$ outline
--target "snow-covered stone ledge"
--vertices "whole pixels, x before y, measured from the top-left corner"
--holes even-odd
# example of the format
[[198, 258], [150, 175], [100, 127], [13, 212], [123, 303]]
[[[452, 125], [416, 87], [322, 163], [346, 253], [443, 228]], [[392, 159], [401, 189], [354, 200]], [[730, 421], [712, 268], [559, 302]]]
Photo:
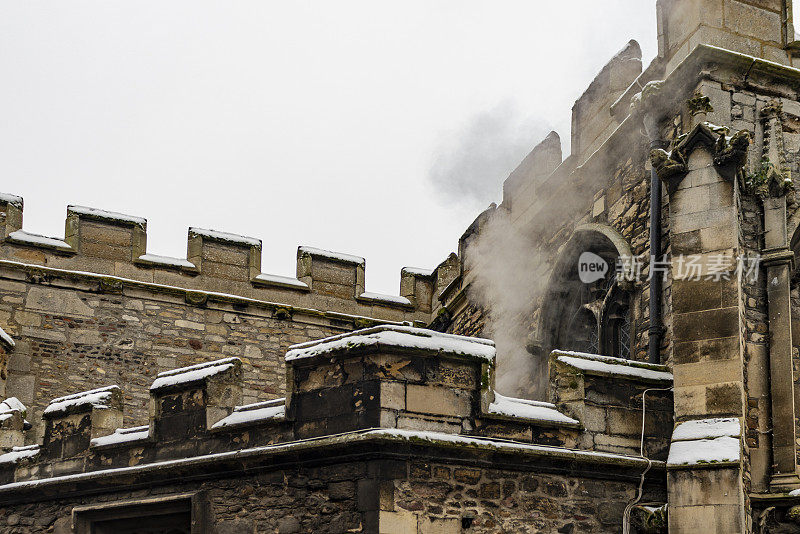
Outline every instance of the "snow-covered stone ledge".
[[109, 386], [53, 399], [44, 411], [45, 429], [42, 449], [50, 459], [64, 459], [78, 455], [89, 449], [91, 439], [109, 434], [122, 425], [123, 419], [123, 399], [121, 389], [117, 386]]
[[242, 363], [239, 358], [233, 357], [203, 363], [159, 373], [150, 388], [151, 396], [150, 424], [152, 437], [157, 441], [169, 441], [191, 439], [211, 429], [215, 424], [229, 416], [242, 399]]
[[550, 398], [559, 412], [580, 421], [582, 429], [581, 443], [585, 446], [598, 450], [621, 453], [638, 454], [642, 439], [643, 397], [646, 401], [645, 442], [645, 455], [651, 458], [666, 459], [672, 430], [674, 405], [672, 392], [673, 376], [665, 366], [599, 355], [557, 350], [551, 353], [549, 362]]
[[578, 420], [561, 413], [553, 403], [508, 397], [494, 391], [494, 399], [489, 405], [486, 417], [518, 422], [522, 421], [545, 427], [562, 427], [579, 428], [581, 424]]
[[741, 460], [741, 424], [739, 418], [710, 418], [683, 422], [677, 425], [673, 432], [667, 465], [668, 469], [695, 469], [701, 467], [713, 467], [736, 466]]
[[17, 230], [8, 234], [6, 241], [9, 243], [18, 245], [39, 247], [65, 254], [73, 254], [77, 251], [73, 248], [67, 242], [61, 239], [41, 235], [27, 232], [23, 230]]
[[[125, 487], [145, 480], [149, 483], [192, 472], [194, 479], [213, 478], [236, 469], [252, 469], [262, 465], [272, 465], [281, 458], [308, 457], [318, 459], [328, 455], [335, 456], [354, 447], [373, 446], [396, 453], [401, 449], [408, 451], [417, 447], [435, 448], [456, 456], [460, 459], [475, 455], [483, 461], [496, 455], [527, 463], [540, 462], [549, 466], [558, 463], [579, 469], [584, 468], [597, 472], [614, 470], [619, 476], [635, 480], [648, 465], [647, 460], [633, 456], [564, 448], [434, 432], [394, 429], [369, 429], [354, 432], [216, 453], [116, 468], [8, 483], [0, 486], [0, 499], [7, 503], [23, 501], [31, 496], [56, 495], [65, 487], [79, 491], [90, 489], [102, 480], [103, 485]], [[39, 451], [32, 449], [14, 451], [15, 463], [23, 456], [34, 456]], [[650, 469], [664, 469], [664, 462], [654, 461]]]
[[91, 439], [90, 445], [94, 448], [107, 448], [123, 446], [129, 446], [135, 443], [139, 443], [149, 440], [149, 426], [146, 425], [128, 428], [117, 428], [112, 434]]
[[231, 414], [212, 425], [212, 430], [230, 430], [244, 427], [264, 424], [281, 422], [285, 420], [285, 410], [286, 398], [280, 398], [278, 399], [240, 406], [236, 406]]
[[418, 328], [402, 326], [384, 325], [330, 337], [324, 339], [291, 346], [285, 357], [287, 362], [303, 359], [325, 357], [337, 354], [353, 352], [364, 349], [385, 350], [415, 350], [442, 355], [475, 359], [493, 363], [496, 353], [494, 344], [491, 340], [446, 334]]
[[671, 385], [674, 376], [668, 371], [667, 366], [607, 356], [569, 351], [554, 350], [550, 357], [563, 365], [568, 366], [581, 373], [633, 380], [643, 381], [667, 385]]

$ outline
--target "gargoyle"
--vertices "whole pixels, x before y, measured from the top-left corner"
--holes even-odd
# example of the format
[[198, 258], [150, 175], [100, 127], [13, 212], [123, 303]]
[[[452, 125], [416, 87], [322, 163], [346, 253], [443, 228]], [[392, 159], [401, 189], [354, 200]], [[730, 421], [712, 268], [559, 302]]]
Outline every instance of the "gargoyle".
[[679, 151], [675, 150], [668, 152], [662, 149], [655, 149], [650, 152], [650, 161], [658, 176], [662, 181], [666, 181], [673, 176], [687, 172], [687, 167], [685, 159]]
[[728, 139], [724, 134], [721, 134], [715, 145], [714, 163], [722, 170], [728, 170], [731, 174], [738, 175], [742, 173], [748, 157], [748, 150], [751, 140], [750, 133], [746, 130], [740, 130]]

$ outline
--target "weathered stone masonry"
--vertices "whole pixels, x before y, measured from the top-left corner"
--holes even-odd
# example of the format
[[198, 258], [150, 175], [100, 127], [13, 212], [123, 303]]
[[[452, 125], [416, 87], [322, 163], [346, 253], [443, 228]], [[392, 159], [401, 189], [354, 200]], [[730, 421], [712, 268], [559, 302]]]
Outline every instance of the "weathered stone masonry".
[[[300, 247], [295, 278], [262, 274], [260, 240], [196, 228], [189, 229], [186, 260], [147, 254], [144, 219], [71, 205], [63, 239], [31, 235], [22, 229], [22, 199], [0, 194], [0, 358], [0, 395], [0, 532], [116, 532], [122, 526], [196, 532], [447, 532], [619, 532], [628, 524], [634, 532], [780, 533], [799, 529], [800, 370], [800, 209], [793, 186], [800, 162], [800, 66], [791, 3], [784, 0], [658, 0], [658, 57], [643, 67], [638, 44], [630, 42], [603, 68], [573, 108], [571, 153], [563, 156], [559, 136], [553, 132], [528, 155], [503, 185], [503, 202], [479, 215], [449, 257], [433, 271], [403, 269], [397, 297], [365, 292], [363, 258]], [[540, 258], [518, 280], [538, 288], [528, 307], [501, 318], [514, 334], [515, 360], [498, 335], [497, 370], [492, 342], [460, 336], [495, 336], [500, 305], [482, 298], [477, 246], [500, 220], [526, 244], [513, 252]], [[580, 280], [575, 264], [586, 251], [621, 269], [589, 284]], [[650, 310], [650, 272], [665, 271], [652, 311], [663, 315], [660, 328]], [[516, 391], [495, 391], [495, 372], [518, 377]], [[760, 257], [753, 271], [737, 269], [737, 259]], [[649, 217], [656, 195], [661, 187], [661, 219]], [[660, 232], [662, 250], [649, 250], [655, 231]], [[653, 264], [650, 255], [667, 255], [662, 265]], [[699, 258], [692, 272], [686, 264], [688, 256]]]
[[30, 441], [42, 437], [38, 418], [46, 399], [104, 384], [125, 383], [127, 416], [133, 424], [144, 422], [148, 397], [145, 387], [157, 372], [226, 355], [242, 357], [246, 367], [245, 400], [254, 402], [284, 395], [280, 357], [289, 345], [380, 322], [427, 322], [436, 275], [411, 268], [402, 273], [400, 298], [365, 293], [363, 283], [364, 259], [300, 247], [297, 280], [260, 273], [260, 240], [194, 229], [189, 232], [189, 261], [145, 255], [146, 220], [72, 206], [68, 211], [66, 240], [44, 239], [21, 231], [22, 199], [5, 195], [0, 201], [5, 240], [0, 247], [0, 323], [18, 344], [8, 362], [10, 373], [4, 394], [17, 397], [30, 408], [38, 433], [29, 436]]
[[[156, 506], [176, 522], [191, 508], [192, 532], [469, 532], [618, 531], [626, 503], [635, 496], [647, 461], [629, 454], [601, 453], [600, 441], [583, 440], [580, 424], [551, 405], [507, 398], [494, 393], [494, 349], [490, 341], [443, 335], [405, 327], [378, 327], [297, 346], [286, 355], [288, 398], [273, 402], [241, 406], [241, 360], [230, 358], [160, 374], [150, 387], [150, 422], [145, 426], [109, 433], [122, 419], [122, 393], [113, 387], [52, 400], [45, 411], [44, 445], [24, 448], [0, 457], [0, 498], [7, 507], [0, 515], [1, 532], [89, 532], [88, 528], [102, 529], [107, 519], [123, 512], [146, 520]], [[592, 356], [564, 356], [563, 362], [554, 360], [553, 376], [561, 376], [561, 396], [578, 413], [596, 388], [590, 382], [612, 376], [635, 391], [672, 382], [661, 366], [632, 366], [610, 357], [602, 360], [609, 368], [598, 376], [591, 370]], [[649, 502], [664, 502], [664, 450], [654, 452], [644, 493]], [[669, 395], [650, 397], [649, 431], [667, 441]], [[608, 422], [597, 435], [620, 433], [617, 414], [608, 411]], [[634, 400], [623, 394], [619, 410], [633, 410]], [[570, 381], [583, 384], [574, 392]]]

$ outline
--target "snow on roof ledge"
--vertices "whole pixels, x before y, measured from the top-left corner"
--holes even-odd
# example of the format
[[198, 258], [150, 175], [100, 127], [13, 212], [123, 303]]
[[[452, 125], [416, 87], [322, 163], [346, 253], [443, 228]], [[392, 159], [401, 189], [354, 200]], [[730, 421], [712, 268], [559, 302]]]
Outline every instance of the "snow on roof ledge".
[[228, 427], [234, 427], [259, 424], [270, 421], [279, 421], [285, 419], [285, 398], [273, 399], [275, 400], [266, 401], [235, 407], [233, 412], [228, 416], [213, 424], [212, 429], [218, 429]]
[[507, 397], [495, 392], [494, 395], [494, 402], [490, 403], [488, 410], [488, 415], [495, 416], [506, 417], [514, 419], [522, 419], [535, 422], [538, 424], [550, 426], [579, 426], [580, 422], [558, 411], [555, 405], [550, 403], [517, 398]]
[[404, 267], [401, 269], [401, 273], [407, 273], [413, 275], [425, 277], [429, 277], [433, 275], [434, 271], [433, 270], [411, 267]]
[[259, 239], [231, 233], [223, 232], [211, 229], [205, 229], [194, 227], [189, 227], [189, 236], [198, 236], [213, 240], [234, 243], [248, 246], [252, 246], [260, 248], [263, 242]]
[[132, 442], [141, 441], [149, 439], [149, 427], [148, 425], [126, 428], [117, 428], [112, 434], [91, 439], [90, 445], [93, 447], [108, 447], [127, 444]]
[[668, 467], [676, 468], [703, 465], [714, 465], [738, 463], [741, 455], [740, 448], [741, 425], [738, 418], [711, 418], [689, 421], [678, 424], [673, 432], [668, 461]]
[[686, 467], [694, 467], [702, 465], [710, 466], [734, 464], [740, 462], [741, 450], [739, 438], [724, 436], [716, 439], [684, 441], [675, 442], [671, 445], [667, 462], [667, 466], [671, 468]]
[[741, 426], [738, 418], [712, 418], [682, 422], [678, 424], [673, 431], [672, 441], [686, 441], [698, 439], [711, 439], [724, 436], [737, 437], [741, 436]]
[[362, 257], [329, 251], [312, 247], [304, 246], [298, 247], [298, 256], [308, 254], [306, 255], [319, 256], [332, 260], [346, 263], [365, 264], [365, 259]]
[[40, 451], [39, 445], [28, 445], [30, 446], [14, 447], [13, 446], [10, 452], [0, 455], [0, 464], [12, 463], [14, 464], [23, 459], [32, 457], [38, 454]]
[[12, 349], [15, 347], [15, 343], [11, 336], [7, 333], [0, 327], [0, 343], [4, 344], [8, 349]]
[[121, 389], [116, 385], [105, 387], [78, 393], [53, 399], [44, 411], [43, 415], [48, 416], [60, 414], [79, 407], [88, 407], [100, 409], [105, 409], [110, 408], [109, 404], [115, 394], [121, 397]]
[[23, 209], [23, 198], [19, 196], [7, 193], [0, 193], [0, 202], [4, 202], [11, 205], [15, 206], [19, 209]]
[[232, 357], [171, 370], [159, 373], [150, 388], [151, 391], [176, 385], [200, 381], [212, 376], [225, 372], [241, 364], [241, 360], [236, 357]]
[[139, 226], [145, 229], [147, 222], [145, 218], [109, 211], [89, 207], [73, 205], [67, 207], [68, 216], [72, 213], [102, 220]]
[[672, 373], [668, 372], [666, 366], [607, 356], [569, 351], [554, 350], [550, 356], [560, 362], [587, 373], [651, 381], [672, 383], [673, 379]]
[[6, 241], [10, 243], [16, 244], [43, 247], [66, 252], [74, 252], [74, 249], [65, 241], [61, 239], [41, 235], [27, 232], [23, 230], [17, 230], [8, 234]]
[[414, 305], [407, 297], [382, 294], [370, 292], [364, 292], [357, 297], [357, 300], [362, 300], [382, 304], [398, 305], [408, 307]]
[[447, 334], [413, 327], [389, 325], [382, 325], [322, 339], [290, 346], [285, 358], [286, 362], [337, 352], [368, 347], [379, 348], [401, 348], [426, 350], [442, 354], [455, 355], [481, 359], [493, 364], [495, 356], [495, 347], [491, 340]]

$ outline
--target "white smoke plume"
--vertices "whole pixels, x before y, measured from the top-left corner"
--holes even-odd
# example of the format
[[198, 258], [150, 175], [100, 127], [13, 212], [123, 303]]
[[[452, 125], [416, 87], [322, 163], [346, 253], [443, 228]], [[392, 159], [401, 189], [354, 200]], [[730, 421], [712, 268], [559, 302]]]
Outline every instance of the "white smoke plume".
[[547, 374], [544, 362], [540, 361], [527, 350], [527, 342], [533, 317], [532, 312], [543, 285], [540, 278], [543, 265], [533, 240], [519, 231], [511, 222], [507, 211], [502, 207], [495, 210], [484, 225], [476, 239], [469, 245], [465, 257], [465, 267], [469, 270], [471, 282], [468, 294], [470, 301], [484, 309], [488, 317], [485, 335], [495, 341], [497, 349], [497, 388], [499, 392], [509, 395], [540, 398], [545, 392]]
[[478, 114], [468, 121], [456, 135], [444, 141], [436, 152], [427, 178], [446, 202], [457, 202], [474, 210], [496, 199], [501, 191], [503, 181], [530, 150], [535, 140], [543, 138], [550, 129], [540, 122], [525, 118], [513, 102], [505, 101], [491, 109]]

